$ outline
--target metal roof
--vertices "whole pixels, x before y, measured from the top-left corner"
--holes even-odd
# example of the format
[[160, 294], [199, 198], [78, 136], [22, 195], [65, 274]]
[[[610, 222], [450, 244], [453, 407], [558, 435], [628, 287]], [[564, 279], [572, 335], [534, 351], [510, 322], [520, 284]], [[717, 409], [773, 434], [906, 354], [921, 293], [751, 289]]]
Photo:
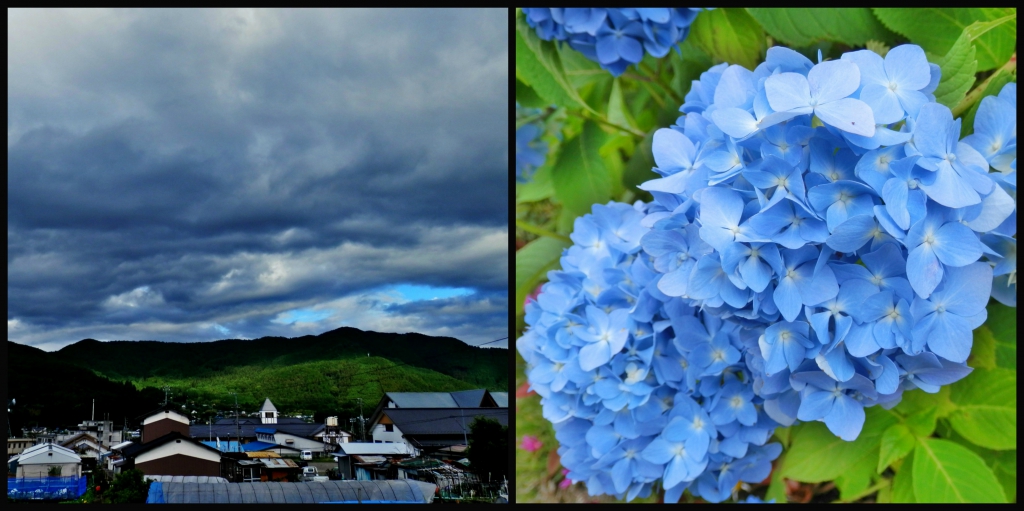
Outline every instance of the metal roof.
[[473, 390], [453, 392], [450, 394], [460, 408], [466, 408], [481, 407], [483, 400], [483, 398], [487, 391], [484, 389], [477, 389]]
[[495, 401], [499, 407], [508, 408], [508, 392], [491, 392], [490, 394]]
[[276, 428], [270, 428], [256, 427], [258, 428], [254, 428], [254, 431], [258, 433], [262, 433], [273, 434], [276, 432]]
[[267, 411], [271, 411], [275, 412], [279, 411], [274, 406], [269, 399], [269, 397], [267, 397], [264, 404], [262, 406], [259, 411], [263, 412]]
[[150, 487], [147, 503], [267, 503], [288, 504], [346, 502], [431, 503], [436, 486], [425, 482], [405, 479], [401, 480], [302, 482], [293, 483], [281, 482], [250, 482], [223, 484], [205, 483], [153, 482]]
[[193, 476], [171, 475], [144, 475], [145, 479], [160, 482], [191, 483], [205, 483], [226, 484], [228, 483], [227, 479], [221, 477], [205, 476]]
[[395, 404], [398, 408], [453, 408], [459, 406], [449, 392], [392, 392], [386, 394]]
[[240, 452], [241, 450], [239, 443], [236, 441], [231, 441], [223, 440], [219, 442], [215, 441], [201, 441], [202, 444], [212, 447], [222, 452]]
[[132, 444], [134, 442], [130, 441], [125, 441], [110, 447], [111, 450], [117, 450], [122, 449]]
[[243, 451], [256, 451], [263, 450], [268, 448], [283, 447], [275, 443], [258, 441], [245, 444], [244, 443], [241, 447]]
[[384, 410], [384, 414], [388, 416], [404, 435], [425, 435], [462, 434], [469, 431], [469, 427], [476, 416], [483, 416], [499, 421], [503, 426], [508, 424], [508, 408], [479, 408], [445, 409], [419, 408], [420, 409], [397, 408]]
[[339, 445], [340, 452], [331, 454], [334, 456], [345, 455], [409, 455], [413, 454], [407, 445], [403, 443], [378, 443], [363, 442], [359, 443], [344, 443]]
[[[236, 432], [234, 419], [222, 419], [212, 425], [202, 424], [194, 424], [190, 426], [189, 432], [192, 437], [199, 438], [219, 437], [223, 439], [236, 438]], [[303, 437], [310, 437], [323, 427], [323, 424], [306, 423], [300, 419], [288, 418], [279, 420], [272, 426], [279, 432], [286, 433]], [[255, 429], [265, 427], [259, 420], [246, 419], [239, 419], [239, 432], [242, 438], [256, 438]]]

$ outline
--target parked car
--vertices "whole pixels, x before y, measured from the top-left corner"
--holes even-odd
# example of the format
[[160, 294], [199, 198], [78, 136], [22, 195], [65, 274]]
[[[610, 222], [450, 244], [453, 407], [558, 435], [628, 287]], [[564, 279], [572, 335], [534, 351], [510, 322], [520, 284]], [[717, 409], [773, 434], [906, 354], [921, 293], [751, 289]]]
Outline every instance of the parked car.
[[321, 476], [319, 475], [316, 467], [311, 466], [307, 466], [302, 468], [302, 474], [300, 477], [300, 481], [326, 482], [330, 479], [326, 476]]
[[301, 452], [300, 459], [305, 460], [313, 460], [312, 451], [308, 450], [304, 450], [302, 451]]

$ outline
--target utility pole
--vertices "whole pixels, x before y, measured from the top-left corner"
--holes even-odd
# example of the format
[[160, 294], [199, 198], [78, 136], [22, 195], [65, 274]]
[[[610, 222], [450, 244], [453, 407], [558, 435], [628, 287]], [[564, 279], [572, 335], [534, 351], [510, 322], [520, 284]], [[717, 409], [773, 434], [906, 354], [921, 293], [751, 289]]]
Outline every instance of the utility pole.
[[359, 418], [361, 426], [361, 437], [363, 442], [367, 441], [366, 440], [365, 435], [365, 419], [363, 415], [363, 408], [362, 406], [363, 402], [362, 398], [357, 398], [360, 408], [360, 416]]
[[468, 450], [468, 438], [466, 434], [466, 429], [464, 417], [464, 410], [460, 407], [460, 412], [462, 424], [464, 435], [464, 441], [467, 448]]
[[240, 435], [239, 431], [238, 414], [237, 393], [231, 393], [235, 398], [235, 413], [236, 435], [236, 440], [240, 446], [241, 444]]
[[170, 387], [165, 385], [163, 388], [163, 389], [165, 392], [165, 398], [164, 405], [166, 405], [168, 401], [168, 395], [170, 388]]

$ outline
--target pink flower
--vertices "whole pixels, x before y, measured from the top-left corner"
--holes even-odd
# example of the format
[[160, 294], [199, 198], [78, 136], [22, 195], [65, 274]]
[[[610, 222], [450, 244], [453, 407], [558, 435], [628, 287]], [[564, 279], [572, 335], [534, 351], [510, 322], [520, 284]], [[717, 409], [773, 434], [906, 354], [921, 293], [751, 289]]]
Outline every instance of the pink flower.
[[537, 451], [544, 444], [534, 436], [530, 435], [524, 435], [522, 442], [522, 449], [531, 452]]
[[[568, 477], [564, 477], [562, 481], [558, 485], [560, 489], [565, 489], [571, 486], [574, 483]], [[569, 470], [562, 468], [562, 476], [567, 476]]]

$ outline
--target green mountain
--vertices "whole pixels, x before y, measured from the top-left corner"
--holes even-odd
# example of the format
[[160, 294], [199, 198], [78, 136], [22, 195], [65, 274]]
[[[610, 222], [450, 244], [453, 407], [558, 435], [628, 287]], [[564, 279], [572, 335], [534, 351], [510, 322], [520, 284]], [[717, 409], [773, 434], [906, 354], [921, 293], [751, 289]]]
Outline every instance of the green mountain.
[[[8, 342], [10, 395], [19, 401], [12, 413], [12, 425], [37, 423], [48, 426], [71, 426], [88, 417], [93, 396], [97, 398], [97, 418], [107, 411], [118, 424], [127, 416], [128, 421], [163, 402], [165, 386], [170, 387], [170, 400], [183, 406], [196, 420], [232, 412], [236, 396], [240, 411], [253, 412], [268, 396], [283, 413], [311, 413], [318, 417], [337, 415], [344, 420], [359, 413], [358, 398], [363, 400], [364, 413], [369, 414], [385, 391], [450, 391], [477, 388], [506, 392], [508, 384], [508, 350], [472, 347], [454, 338], [368, 332], [352, 328], [342, 328], [318, 335], [295, 338], [269, 337], [251, 340], [227, 340], [199, 343], [172, 343], [153, 341], [100, 341], [86, 339], [51, 353]], [[102, 399], [96, 394], [105, 389]]]

